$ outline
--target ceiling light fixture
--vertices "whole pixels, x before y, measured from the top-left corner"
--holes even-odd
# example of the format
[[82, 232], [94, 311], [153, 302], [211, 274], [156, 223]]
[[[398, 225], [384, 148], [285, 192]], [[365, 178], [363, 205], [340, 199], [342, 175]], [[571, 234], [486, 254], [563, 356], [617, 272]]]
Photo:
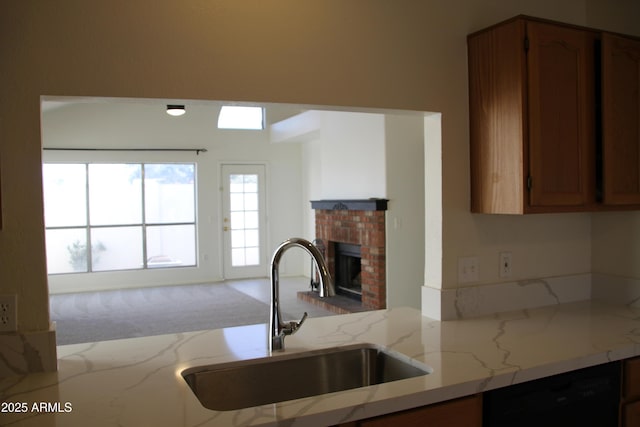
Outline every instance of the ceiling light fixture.
[[172, 116], [180, 116], [185, 114], [186, 110], [184, 105], [167, 105], [167, 114], [171, 115]]

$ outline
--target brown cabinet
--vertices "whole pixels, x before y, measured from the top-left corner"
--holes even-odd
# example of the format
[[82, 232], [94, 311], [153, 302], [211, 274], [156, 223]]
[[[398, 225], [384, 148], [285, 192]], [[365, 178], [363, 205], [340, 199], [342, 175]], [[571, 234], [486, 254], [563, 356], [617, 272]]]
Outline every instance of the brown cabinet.
[[595, 148], [594, 93], [594, 47], [595, 33], [536, 22], [526, 22], [527, 52], [528, 93], [529, 175], [528, 179], [529, 193], [529, 207], [583, 207], [592, 200], [594, 190], [592, 160]]
[[[468, 36], [471, 152], [471, 208], [473, 212], [515, 214], [596, 210], [605, 205], [640, 205], [640, 142], [638, 128], [640, 105], [638, 101], [638, 41], [584, 28], [559, 24], [525, 17], [520, 17]], [[625, 114], [619, 115], [616, 110], [625, 110]]]
[[433, 426], [462, 427], [482, 427], [482, 400], [481, 395], [476, 395], [448, 401], [423, 407], [358, 421], [341, 425], [340, 427], [395, 427], [400, 426], [404, 427]]
[[603, 175], [603, 202], [610, 205], [640, 205], [640, 41], [610, 34], [602, 34], [602, 93]]
[[623, 427], [640, 427], [640, 358], [633, 358], [625, 361], [623, 365], [622, 405], [621, 406], [621, 421], [620, 425]]

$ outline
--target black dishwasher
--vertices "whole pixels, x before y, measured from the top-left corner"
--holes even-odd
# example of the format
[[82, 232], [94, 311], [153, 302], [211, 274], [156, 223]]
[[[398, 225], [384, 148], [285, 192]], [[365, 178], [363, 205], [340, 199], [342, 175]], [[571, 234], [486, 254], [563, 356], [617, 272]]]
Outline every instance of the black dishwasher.
[[617, 427], [619, 414], [621, 365], [618, 361], [596, 366], [486, 392], [483, 396], [483, 427], [530, 427], [534, 426], [539, 427], [572, 426]]

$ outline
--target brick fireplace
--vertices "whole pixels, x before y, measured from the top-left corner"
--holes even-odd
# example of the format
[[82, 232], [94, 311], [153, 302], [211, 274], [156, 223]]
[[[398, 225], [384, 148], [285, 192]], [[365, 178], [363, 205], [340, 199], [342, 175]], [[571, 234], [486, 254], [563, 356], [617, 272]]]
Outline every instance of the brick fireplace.
[[349, 247], [352, 252], [357, 248], [358, 254], [354, 256], [359, 258], [359, 266], [357, 270], [350, 268], [351, 274], [359, 276], [350, 278], [355, 283], [354, 287], [355, 291], [346, 289], [352, 300], [355, 294], [360, 293], [359, 300], [360, 310], [369, 310], [386, 308], [386, 278], [385, 213], [388, 201], [384, 199], [366, 199], [362, 200], [323, 200], [310, 202], [315, 212], [316, 239], [322, 242], [329, 271], [335, 279], [340, 279], [339, 274], [344, 268], [339, 267], [345, 263], [336, 260], [341, 247]]

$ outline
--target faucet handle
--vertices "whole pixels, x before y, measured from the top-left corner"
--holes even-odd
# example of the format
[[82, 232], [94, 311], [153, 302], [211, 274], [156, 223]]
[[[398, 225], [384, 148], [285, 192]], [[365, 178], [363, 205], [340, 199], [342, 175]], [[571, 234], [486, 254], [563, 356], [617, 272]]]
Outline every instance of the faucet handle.
[[301, 326], [304, 322], [308, 316], [308, 313], [306, 312], [305, 311], [301, 319], [296, 325], [296, 329], [300, 328]]
[[301, 326], [309, 315], [306, 311], [299, 322], [292, 321], [290, 322], [283, 328], [283, 331], [284, 335], [291, 335], [297, 331]]

